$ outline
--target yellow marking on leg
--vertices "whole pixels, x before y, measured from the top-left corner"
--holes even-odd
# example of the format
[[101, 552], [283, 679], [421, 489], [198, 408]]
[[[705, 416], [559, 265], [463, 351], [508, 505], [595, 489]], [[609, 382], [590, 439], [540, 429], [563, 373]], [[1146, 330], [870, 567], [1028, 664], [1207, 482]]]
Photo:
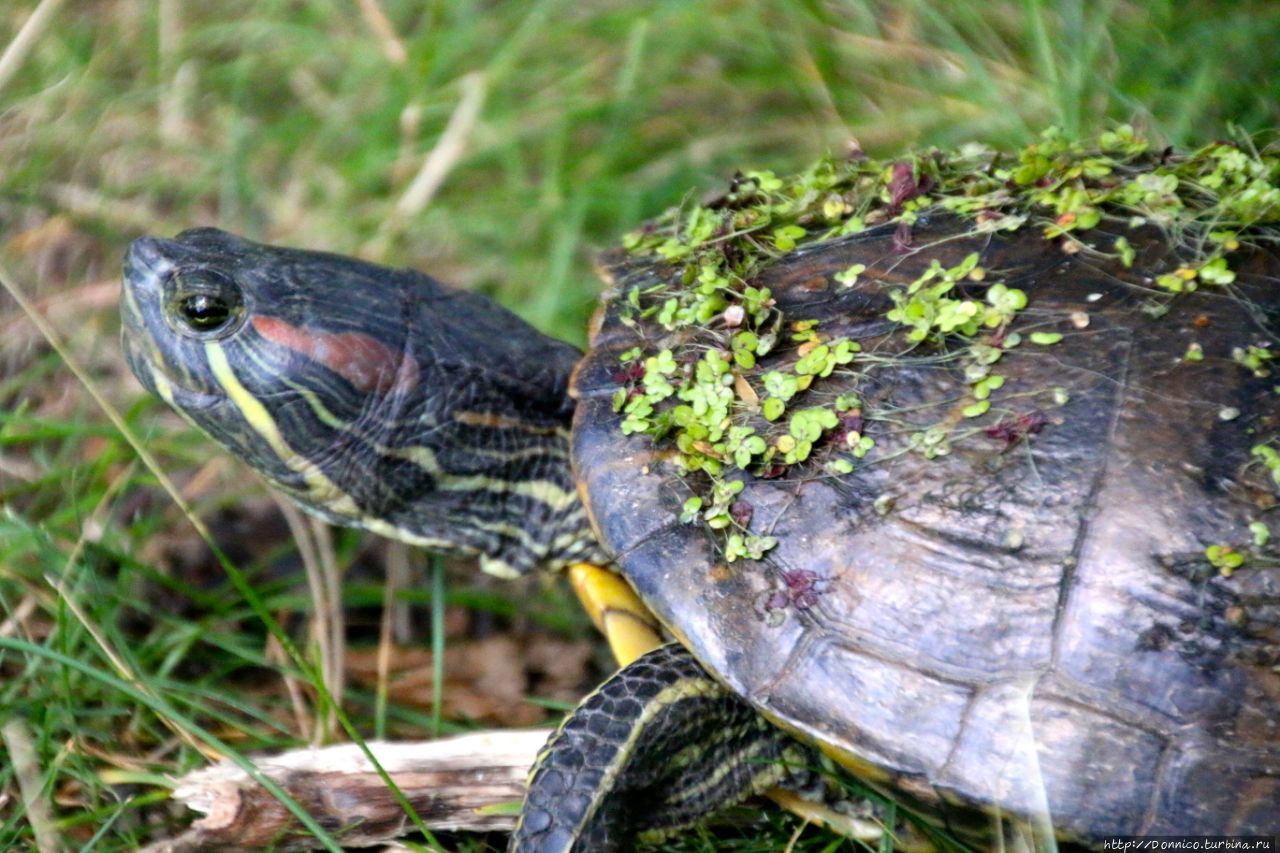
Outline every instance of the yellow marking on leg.
[[[733, 761], [712, 767], [705, 766], [705, 745], [700, 743], [689, 744], [678, 755], [686, 767], [694, 763], [701, 768], [702, 776], [696, 776], [691, 784], [668, 792], [668, 795], [678, 792], [682, 800], [706, 799], [723, 784], [726, 777], [744, 765], [751, 767], [751, 789], [758, 790], [778, 785], [788, 773], [785, 763], [772, 761], [760, 757], [761, 752], [769, 748], [770, 744], [766, 739], [760, 738], [736, 755]], [[743, 739], [756, 729], [757, 724], [753, 721], [731, 729], [722, 729], [719, 736], [726, 740]]]
[[[795, 792], [784, 788], [772, 788], [764, 794], [777, 804], [808, 822], [823, 826], [836, 833], [870, 843], [878, 842], [886, 833], [886, 828], [880, 824], [841, 813], [821, 803], [806, 800]], [[903, 847], [901, 840], [895, 839], [894, 850], [919, 850], [919, 847]]]
[[[584, 823], [594, 815], [600, 801], [613, 790], [616, 780], [627, 762], [635, 753], [634, 746], [646, 729], [663, 710], [680, 700], [712, 695], [724, 689], [708, 678], [701, 680], [682, 679], [667, 686], [642, 705], [641, 713], [631, 724], [625, 741], [618, 746], [613, 759], [603, 769], [603, 775], [590, 793], [592, 803], [584, 814]], [[572, 718], [572, 713], [562, 721], [556, 732], [542, 749], [530, 770], [527, 781], [532, 781], [544, 757]], [[611, 574], [604, 569], [588, 564], [576, 564], [571, 568], [585, 567], [596, 572]], [[580, 703], [579, 707], [603, 689], [603, 685]]]
[[627, 582], [614, 572], [589, 563], [575, 563], [567, 569], [571, 585], [595, 625], [607, 638], [614, 656], [620, 667], [625, 667], [642, 655], [663, 644], [660, 625]]

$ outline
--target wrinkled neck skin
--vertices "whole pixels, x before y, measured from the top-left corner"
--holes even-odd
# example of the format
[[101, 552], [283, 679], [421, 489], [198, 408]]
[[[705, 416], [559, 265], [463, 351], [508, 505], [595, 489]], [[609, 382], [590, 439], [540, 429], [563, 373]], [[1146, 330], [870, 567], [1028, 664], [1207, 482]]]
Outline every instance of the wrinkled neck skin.
[[[593, 535], [572, 476], [567, 418], [514, 413], [510, 400], [464, 367], [454, 365], [422, 377], [428, 388], [450, 388], [449, 393], [417, 393], [423, 385], [388, 398], [372, 400], [342, 428], [341, 437], [323, 447], [299, 448], [286, 463], [287, 474], [263, 473], [305, 509], [333, 523], [358, 527], [440, 553], [477, 557], [484, 571], [503, 577], [515, 577], [537, 568], [559, 569], [574, 562], [607, 560]], [[269, 399], [265, 405], [275, 422], [295, 424], [281, 434], [299, 433], [297, 427], [316, 427], [314, 402], [303, 397]]]
[[477, 556], [484, 571], [503, 577], [519, 576], [535, 568], [559, 569], [573, 562], [606, 560], [593, 535], [575, 485], [570, 463], [568, 418], [534, 418], [530, 412], [504, 412], [510, 402], [475, 376], [456, 368], [438, 380], [455, 390], [452, 394], [427, 396], [400, 412], [391, 429], [377, 440], [378, 470], [372, 480], [383, 485], [384, 504], [372, 493], [364, 499], [368, 509], [361, 524], [374, 531], [440, 551]]
[[[497, 305], [475, 296], [446, 290], [420, 274], [405, 272], [401, 322], [386, 329], [403, 335], [394, 367], [369, 368], [363, 381], [374, 388], [339, 416], [344, 422], [336, 439], [299, 453], [338, 487], [338, 501], [326, 500], [310, 477], [302, 491], [278, 480], [304, 506], [334, 522], [351, 524], [439, 552], [475, 556], [488, 573], [510, 578], [537, 568], [557, 569], [574, 562], [606, 560], [591, 530], [574, 482], [570, 459], [569, 429], [574, 405], [567, 392], [569, 375], [580, 354], [573, 348], [541, 334]], [[268, 398], [278, 420], [288, 420], [293, 407], [300, 422], [285, 434], [318, 435], [315, 401], [302, 396], [290, 402]], [[328, 400], [332, 407], [341, 395], [331, 393]]]
[[431, 548], [477, 556], [486, 572], [509, 578], [539, 567], [560, 568], [575, 561], [603, 559], [578, 495], [570, 461], [569, 429], [574, 405], [568, 393], [569, 377], [581, 354], [575, 348], [541, 334], [500, 306], [476, 295], [445, 289], [423, 275], [407, 271], [400, 274], [403, 290], [401, 359], [378, 414], [359, 413], [355, 423], [368, 422], [377, 469], [372, 478], [347, 478], [353, 492], [377, 484], [364, 500], [363, 524], [371, 529]]

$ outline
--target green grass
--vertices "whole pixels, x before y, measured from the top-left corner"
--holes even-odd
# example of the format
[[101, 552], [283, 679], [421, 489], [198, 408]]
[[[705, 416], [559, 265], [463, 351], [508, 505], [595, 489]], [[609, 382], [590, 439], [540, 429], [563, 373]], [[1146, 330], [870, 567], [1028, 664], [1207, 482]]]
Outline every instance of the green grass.
[[[1154, 2], [711, 2], [609, 3], [383, 2], [405, 60], [399, 61], [346, 0], [193, 3], [102, 0], [62, 5], [0, 90], [0, 263], [66, 338], [70, 352], [211, 525], [247, 581], [238, 585], [211, 559], [153, 475], [8, 296], [0, 299], [0, 724], [21, 719], [30, 734], [56, 834], [68, 848], [127, 850], [162, 837], [183, 821], [151, 777], [201, 766], [211, 740], [244, 754], [306, 741], [280, 673], [307, 682], [303, 665], [268, 654], [267, 614], [313, 658], [304, 628], [314, 608], [287, 533], [261, 533], [263, 490], [236, 465], [211, 462], [211, 446], [149, 400], [129, 376], [118, 351], [113, 282], [129, 238], [209, 223], [256, 237], [420, 267], [451, 283], [492, 295], [549, 332], [580, 343], [599, 287], [590, 270], [593, 253], [664, 207], [715, 189], [740, 166], [786, 171], [856, 140], [872, 153], [971, 140], [1017, 146], [1051, 123], [1084, 134], [1111, 120], [1133, 121], [1175, 146], [1223, 136], [1230, 122], [1252, 131], [1278, 125], [1280, 7], [1268, 3]], [[430, 647], [430, 625], [462, 612], [470, 630], [589, 637], [588, 625], [560, 586], [533, 582], [511, 591], [452, 564], [446, 593], [434, 595], [426, 567], [400, 599], [421, 619], [417, 640]], [[356, 647], [376, 642], [383, 552], [345, 532], [333, 550], [350, 579], [343, 591]], [[345, 700], [358, 730], [410, 737], [434, 728], [433, 714], [352, 688]], [[776, 818], [748, 829], [693, 833], [678, 849], [776, 850], [787, 845], [796, 824]], [[452, 119], [462, 142], [429, 204], [405, 207], [403, 198]], [[11, 764], [0, 759], [0, 849], [35, 844]], [[0, 8], [0, 46], [7, 45], [36, 3], [24, 0]], [[853, 849], [809, 828], [794, 849]], [[477, 849], [495, 839], [448, 840]]]

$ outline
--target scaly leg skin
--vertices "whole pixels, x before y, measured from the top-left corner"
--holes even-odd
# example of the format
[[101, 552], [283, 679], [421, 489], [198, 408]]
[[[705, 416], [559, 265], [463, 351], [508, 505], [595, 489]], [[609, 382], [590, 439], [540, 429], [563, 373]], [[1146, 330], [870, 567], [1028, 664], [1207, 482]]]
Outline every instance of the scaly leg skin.
[[[596, 626], [606, 637], [619, 666], [626, 667], [644, 654], [663, 644], [661, 626], [626, 581], [612, 570], [591, 563], [578, 563], [570, 566], [567, 573], [572, 587]], [[811, 823], [826, 826], [836, 832], [871, 843], [878, 841], [885, 831], [881, 824], [849, 814], [856, 809], [834, 807], [824, 796], [805, 796], [795, 790], [795, 779], [790, 779], [791, 787], [776, 787], [764, 793], [779, 805]], [[677, 802], [672, 807], [678, 810], [682, 796], [677, 793], [672, 797]], [[835, 802], [845, 799], [835, 791]], [[692, 778], [700, 783], [700, 778], [693, 773]]]
[[654, 839], [697, 823], [715, 811], [785, 782], [810, 783], [818, 755], [764, 720], [752, 707], [711, 679], [687, 651], [675, 643], [653, 650], [617, 673], [581, 703], [543, 748], [532, 772], [523, 810], [509, 846], [510, 853], [561, 853], [628, 849], [635, 838]]

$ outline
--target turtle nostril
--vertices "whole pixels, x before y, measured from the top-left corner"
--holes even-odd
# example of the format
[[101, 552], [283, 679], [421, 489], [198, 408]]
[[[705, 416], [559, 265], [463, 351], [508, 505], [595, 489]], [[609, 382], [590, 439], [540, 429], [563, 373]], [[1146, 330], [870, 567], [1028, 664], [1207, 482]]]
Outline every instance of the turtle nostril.
[[156, 287], [165, 274], [174, 266], [176, 246], [171, 241], [153, 237], [141, 237], [132, 242], [127, 251], [123, 267], [123, 278], [125, 286], [133, 288], [146, 287]]
[[170, 241], [148, 236], [136, 239], [130, 244], [126, 256], [126, 269], [131, 267], [141, 270], [148, 270], [152, 268], [169, 254], [166, 250], [166, 246]]

